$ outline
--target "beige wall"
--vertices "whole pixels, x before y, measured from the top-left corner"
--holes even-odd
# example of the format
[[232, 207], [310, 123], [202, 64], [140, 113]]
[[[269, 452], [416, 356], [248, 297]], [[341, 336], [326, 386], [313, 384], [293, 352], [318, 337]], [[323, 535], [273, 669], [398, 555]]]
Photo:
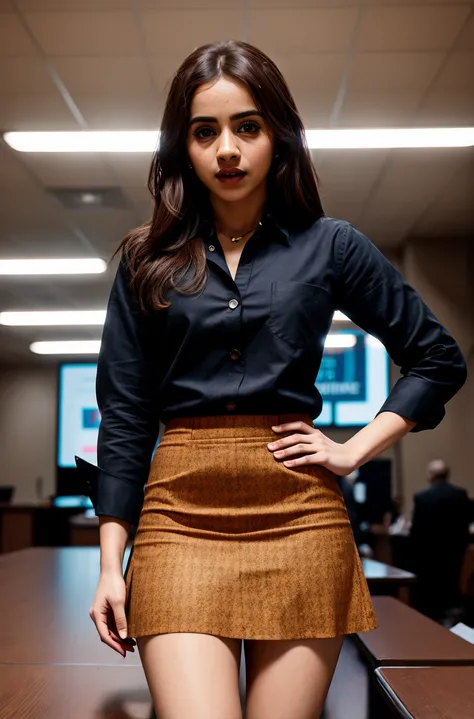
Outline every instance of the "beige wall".
[[[436, 430], [409, 434], [395, 447], [385, 452], [384, 456], [400, 458], [399, 468], [403, 479], [406, 513], [411, 512], [412, 494], [425, 485], [425, 468], [428, 460], [442, 455], [453, 469], [453, 481], [468, 488], [474, 498], [474, 471], [471, 459], [471, 448], [474, 442], [474, 284], [470, 280], [470, 273], [474, 271], [474, 250], [468, 241], [449, 241], [449, 246], [445, 241], [413, 242], [407, 246], [401, 261], [392, 256], [391, 261], [398, 266], [459, 343], [468, 360], [471, 374], [463, 390], [448, 404], [446, 417]], [[1, 467], [0, 484], [14, 483], [17, 487], [15, 498], [19, 500], [35, 498], [35, 478], [42, 475], [45, 495], [54, 492], [55, 464], [56, 371], [53, 366], [37, 368], [2, 368], [0, 372], [0, 447]], [[340, 430], [327, 433], [336, 441], [342, 442], [352, 436], [353, 431]], [[393, 381], [399, 376], [397, 367], [392, 367]]]
[[36, 477], [43, 477], [43, 495], [47, 496], [55, 491], [55, 431], [56, 409], [56, 371], [54, 367], [29, 368], [0, 367], [0, 455], [1, 461], [0, 484], [12, 484], [16, 485], [15, 500], [25, 500], [36, 499], [35, 483]]

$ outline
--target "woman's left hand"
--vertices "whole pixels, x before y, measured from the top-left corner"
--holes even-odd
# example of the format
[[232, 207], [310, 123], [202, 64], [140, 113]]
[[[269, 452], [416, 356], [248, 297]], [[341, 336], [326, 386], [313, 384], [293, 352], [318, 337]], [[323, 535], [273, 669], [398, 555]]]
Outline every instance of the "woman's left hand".
[[289, 468], [304, 466], [310, 464], [321, 465], [339, 476], [346, 476], [358, 467], [357, 461], [351, 449], [344, 444], [335, 442], [330, 439], [319, 430], [301, 421], [297, 421], [271, 427], [276, 432], [283, 433], [295, 430], [293, 434], [267, 444], [269, 450], [273, 452], [276, 460], [283, 460], [283, 464]]

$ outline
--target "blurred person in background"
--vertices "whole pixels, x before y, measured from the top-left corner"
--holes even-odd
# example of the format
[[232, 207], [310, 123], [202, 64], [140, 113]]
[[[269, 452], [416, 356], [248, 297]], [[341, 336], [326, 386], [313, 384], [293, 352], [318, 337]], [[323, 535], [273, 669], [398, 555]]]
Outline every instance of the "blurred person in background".
[[419, 610], [437, 621], [446, 620], [446, 612], [460, 603], [459, 582], [461, 567], [469, 540], [469, 528], [471, 507], [467, 492], [464, 488], [453, 485], [449, 480], [450, 470], [443, 459], [434, 459], [427, 464], [427, 477], [429, 486], [415, 494], [410, 535], [415, 563], [414, 568], [418, 578], [417, 595], [417, 606]]
[[[99, 354], [96, 389], [101, 418], [98, 442], [98, 467], [76, 458], [89, 477], [93, 502], [100, 521], [101, 575], [90, 613], [103, 642], [124, 656], [137, 644], [158, 718], [239, 719], [241, 715], [238, 679], [242, 638], [246, 665], [246, 717], [319, 718], [345, 634], [375, 629], [377, 620], [337, 477], [346, 476], [409, 433], [432, 429], [444, 418], [445, 405], [466, 381], [466, 365], [459, 347], [417, 293], [367, 237], [347, 221], [325, 216], [301, 117], [282, 74], [271, 59], [252, 45], [234, 40], [198, 47], [179, 67], [171, 83], [148, 183], [155, 203], [152, 219], [123, 238], [121, 262], [111, 291]], [[325, 341], [336, 308], [382, 342], [403, 373], [375, 418], [346, 442], [336, 443], [313, 425], [322, 408], [322, 398], [315, 385]], [[126, 576], [121, 576], [124, 551], [132, 524], [138, 524]], [[166, 428], [150, 465], [161, 419]]]

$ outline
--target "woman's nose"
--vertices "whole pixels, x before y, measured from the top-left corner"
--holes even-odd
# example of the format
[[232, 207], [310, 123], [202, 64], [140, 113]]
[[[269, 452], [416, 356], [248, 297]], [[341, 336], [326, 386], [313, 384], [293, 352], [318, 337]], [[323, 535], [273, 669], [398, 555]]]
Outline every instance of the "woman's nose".
[[217, 155], [220, 160], [226, 160], [233, 159], [240, 156], [240, 153], [235, 141], [233, 133], [225, 131], [221, 133], [219, 146], [218, 148]]

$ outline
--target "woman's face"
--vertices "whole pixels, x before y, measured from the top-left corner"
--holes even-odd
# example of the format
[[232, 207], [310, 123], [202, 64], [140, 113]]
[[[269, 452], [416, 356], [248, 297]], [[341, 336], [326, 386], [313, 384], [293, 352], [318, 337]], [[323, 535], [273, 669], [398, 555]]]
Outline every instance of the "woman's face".
[[[214, 84], [201, 86], [192, 99], [187, 142], [188, 157], [197, 176], [214, 196], [226, 201], [242, 201], [266, 186], [266, 177], [272, 162], [273, 152], [273, 135], [265, 120], [256, 108], [254, 100], [245, 86], [222, 77]], [[235, 169], [244, 172], [238, 178], [218, 179], [217, 174], [222, 169]]]

